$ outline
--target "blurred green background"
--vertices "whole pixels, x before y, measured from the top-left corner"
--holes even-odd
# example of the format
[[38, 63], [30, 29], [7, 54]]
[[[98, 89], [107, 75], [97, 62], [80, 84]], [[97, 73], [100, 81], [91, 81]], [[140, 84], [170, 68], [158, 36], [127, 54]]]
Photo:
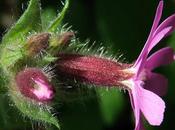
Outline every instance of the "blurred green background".
[[[131, 62], [135, 60], [139, 54], [146, 40], [150, 30], [158, 2], [158, 0], [134, 0], [130, 1], [118, 0], [70, 0], [70, 6], [64, 21], [73, 27], [71, 28], [76, 31], [76, 36], [82, 41], [90, 39], [90, 44], [96, 41], [97, 46], [101, 44], [106, 47], [109, 52], [114, 55], [123, 55], [120, 59], [126, 62]], [[58, 117], [60, 120], [62, 129], [65, 130], [131, 130], [134, 128], [134, 124], [132, 112], [127, 92], [121, 91], [114, 88], [107, 90], [104, 87], [96, 90], [90, 88], [89, 93], [80, 92], [78, 99], [71, 101], [59, 103], [59, 108], [57, 109]], [[19, 112], [15, 110], [12, 104], [7, 104], [7, 96], [2, 95], [0, 101], [0, 130], [16, 130], [45, 129], [43, 128], [38, 128], [38, 125], [27, 119], [21, 116]], [[169, 80], [169, 89], [167, 95], [163, 98], [166, 102], [166, 106], [167, 104], [164, 120], [160, 127], [155, 127], [149, 126], [147, 122], [144, 123], [147, 130], [171, 130], [175, 129], [174, 120], [175, 122], [175, 64], [158, 69], [157, 71], [166, 75]], [[28, 4], [28, 0], [0, 0], [0, 40], [9, 27], [19, 18], [26, 8]], [[58, 13], [62, 7], [60, 0], [41, 0], [43, 11], [46, 10], [50, 13]], [[162, 20], [168, 16], [175, 12], [175, 0], [164, 0], [164, 8]], [[166, 45], [169, 45], [175, 48], [175, 32], [172, 36], [165, 39], [157, 46], [155, 50]], [[45, 16], [49, 18], [49, 15]]]

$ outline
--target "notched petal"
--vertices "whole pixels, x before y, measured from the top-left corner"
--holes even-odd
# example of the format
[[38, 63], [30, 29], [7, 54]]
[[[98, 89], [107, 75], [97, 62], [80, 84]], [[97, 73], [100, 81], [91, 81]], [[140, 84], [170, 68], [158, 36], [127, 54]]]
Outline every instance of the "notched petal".
[[161, 124], [163, 120], [164, 117], [165, 105], [164, 101], [157, 95], [152, 92], [147, 90], [140, 87], [139, 86], [140, 103], [139, 101], [140, 104], [140, 108], [143, 114], [149, 123], [149, 124], [157, 126]]
[[152, 70], [158, 67], [163, 65], [167, 65], [173, 62], [173, 57], [174, 53], [173, 49], [169, 47], [164, 47], [166, 48], [163, 48], [151, 55], [147, 60], [146, 65], [145, 63], [145, 68], [150, 69], [148, 70]]

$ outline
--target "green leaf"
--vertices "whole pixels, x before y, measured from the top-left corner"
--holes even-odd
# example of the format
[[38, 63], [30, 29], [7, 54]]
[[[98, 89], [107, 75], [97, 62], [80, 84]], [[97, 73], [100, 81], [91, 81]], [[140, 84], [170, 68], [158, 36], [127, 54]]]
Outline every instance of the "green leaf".
[[12, 44], [17, 41], [19, 42], [17, 43], [21, 43], [29, 33], [37, 31], [41, 31], [41, 25], [40, 8], [40, 4], [39, 0], [30, 0], [29, 6], [28, 7], [24, 13], [14, 26], [12, 26], [12, 27], [5, 35], [2, 40], [2, 43], [5, 44]]
[[4, 72], [1, 66], [0, 68], [0, 94], [4, 94], [7, 90], [6, 86], [7, 86], [8, 81], [8, 77], [7, 76]]
[[29, 100], [31, 99], [27, 99], [21, 95], [18, 91], [19, 91], [15, 86], [11, 86], [9, 92], [9, 94], [12, 100], [15, 104], [16, 107], [26, 116], [32, 119], [33, 120], [34, 120], [45, 123], [51, 124], [55, 126], [59, 129], [60, 129], [60, 126], [56, 117], [53, 116], [49, 109], [51, 108], [49, 106], [36, 104], [34, 102], [30, 101]]
[[28, 7], [24, 13], [17, 22], [5, 35], [2, 40], [1, 49], [1, 56], [0, 61], [3, 68], [7, 68], [10, 66], [15, 64], [15, 62], [21, 58], [23, 57], [21, 47], [23, 46], [19, 45], [23, 43], [26, 41], [28, 35], [37, 31], [41, 31], [41, 25], [40, 8], [40, 4], [39, 0], [31, 0]]
[[[22, 116], [20, 116], [18, 111], [15, 110], [17, 109], [11, 109], [13, 108], [11, 104], [10, 102], [9, 104], [9, 100], [7, 95], [0, 95], [0, 103], [1, 101], [0, 110], [0, 120], [1, 118], [0, 123], [1, 129], [6, 130], [23, 130], [24, 128], [27, 129], [33, 129], [29, 126], [31, 126], [31, 123], [30, 122], [26, 122]], [[21, 127], [22, 125], [23, 127], [23, 128]], [[19, 120], [16, 120], [17, 119]]]
[[60, 12], [58, 16], [51, 24], [48, 29], [49, 32], [56, 32], [58, 27], [61, 25], [62, 21], [69, 6], [69, 0], [66, 0], [64, 7], [61, 12]]
[[42, 11], [41, 15], [42, 27], [43, 31], [46, 31], [51, 23], [52, 20], [56, 18], [56, 11], [54, 9], [47, 7], [49, 8], [47, 8], [43, 10]]
[[13, 66], [19, 59], [23, 57], [23, 53], [21, 49], [18, 45], [14, 45], [18, 43], [14, 43], [13, 45], [8, 44], [6, 45], [0, 47], [2, 47], [1, 50], [2, 53], [1, 54], [0, 61], [3, 68], [4, 70], [5, 68], [5, 70], [11, 66]]
[[122, 110], [122, 109], [124, 106], [124, 100], [123, 96], [121, 92], [115, 88], [111, 88], [108, 90], [105, 89], [107, 88], [96, 88], [96, 91], [99, 96], [100, 100], [100, 106], [102, 114], [103, 119], [106, 124], [109, 125], [110, 125], [115, 122], [117, 118]]

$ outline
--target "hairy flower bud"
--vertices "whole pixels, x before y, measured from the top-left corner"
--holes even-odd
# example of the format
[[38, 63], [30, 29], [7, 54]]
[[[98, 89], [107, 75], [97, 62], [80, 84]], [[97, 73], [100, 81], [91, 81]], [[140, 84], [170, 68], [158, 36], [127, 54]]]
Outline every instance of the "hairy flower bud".
[[65, 45], [69, 43], [71, 39], [74, 35], [74, 33], [72, 32], [66, 32], [64, 33], [60, 35], [59, 34], [58, 41], [59, 44], [64, 44]]
[[40, 52], [40, 51], [45, 49], [50, 45], [48, 45], [50, 34], [48, 33], [42, 33], [38, 34], [31, 36], [27, 42], [26, 48], [27, 50], [28, 55], [30, 56], [34, 56]]
[[52, 100], [54, 96], [54, 91], [55, 93], [53, 86], [51, 86], [47, 78], [41, 70], [36, 68], [27, 68], [17, 74], [16, 77], [16, 83], [21, 93], [25, 96], [40, 102], [46, 102]]
[[130, 73], [126, 73], [124, 70], [130, 66], [129, 64], [122, 64], [117, 62], [102, 58], [97, 57], [80, 55], [74, 54], [61, 54], [57, 57], [59, 57], [56, 63], [57, 63], [57, 71], [58, 75], [61, 75], [62, 77], [75, 79], [78, 81], [79, 81], [96, 85], [113, 86], [123, 85], [119, 82], [125, 80], [131, 77], [133, 75]]
[[62, 33], [58, 35], [53, 35], [50, 40], [50, 44], [49, 42], [50, 46], [50, 48], [56, 50], [53, 52], [57, 52], [56, 53], [59, 51], [56, 51], [63, 47], [67, 45], [70, 41], [71, 39], [74, 35], [74, 33], [72, 32], [65, 32], [63, 33]]

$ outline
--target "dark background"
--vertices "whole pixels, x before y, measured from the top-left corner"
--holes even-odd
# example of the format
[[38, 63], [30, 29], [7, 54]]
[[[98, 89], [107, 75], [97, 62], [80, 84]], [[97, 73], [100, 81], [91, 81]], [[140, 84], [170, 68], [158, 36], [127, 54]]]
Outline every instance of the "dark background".
[[[131, 62], [135, 60], [139, 54], [144, 44], [149, 33], [157, 6], [159, 1], [157, 0], [110, 0], [71, 0], [70, 5], [67, 15], [66, 13], [65, 23], [72, 25], [72, 29], [76, 31], [76, 37], [80, 38], [81, 42], [87, 39], [90, 39], [90, 44], [96, 41], [97, 46], [102, 43], [107, 49], [111, 54], [115, 55], [116, 53], [123, 54], [122, 59], [126, 62]], [[127, 94], [122, 91], [118, 93], [118, 98], [113, 100], [121, 100], [118, 103], [119, 109], [116, 108], [115, 118], [113, 119], [112, 123], [107, 123], [100, 118], [100, 116], [94, 116], [94, 113], [98, 115], [99, 111], [93, 108], [97, 102], [93, 100], [84, 101], [87, 107], [84, 107], [81, 103], [77, 102], [70, 104], [71, 108], [64, 106], [60, 108], [62, 112], [60, 120], [63, 122], [63, 129], [68, 130], [86, 130], [91, 129], [98, 130], [96, 129], [117, 130], [132, 130], [133, 128], [132, 113], [129, 100]], [[175, 129], [174, 120], [175, 122], [175, 84], [174, 80], [175, 72], [175, 64], [170, 66], [161, 68], [155, 71], [163, 73], [168, 77], [170, 82], [169, 86], [169, 90], [167, 96], [162, 98], [166, 101], [167, 106], [164, 121], [160, 127], [150, 127], [146, 122], [145, 124], [147, 130], [171, 130]], [[26, 8], [28, 1], [26, 0], [0, 0], [0, 40], [11, 25], [19, 18]], [[2, 104], [0, 109], [1, 113], [1, 118], [0, 122], [2, 127], [8, 129], [13, 128], [17, 130], [31, 129], [30, 125], [33, 124], [25, 121], [26, 124], [22, 124], [18, 119], [23, 120], [24, 118], [20, 116], [18, 117], [19, 112], [11, 114], [11, 109], [8, 105], [2, 107]], [[58, 12], [61, 10], [61, 2], [58, 0], [41, 0], [42, 6], [43, 9], [50, 8]], [[171, 0], [164, 0], [164, 8], [162, 20], [168, 16], [175, 12], [175, 1]], [[166, 45], [170, 45], [175, 47], [175, 34], [171, 37], [167, 38], [160, 43], [156, 49], [157, 49]], [[2, 112], [7, 113], [7, 117], [3, 116]], [[35, 129], [35, 123], [34, 125], [33, 129]], [[8, 121], [13, 120], [15, 121]]]

